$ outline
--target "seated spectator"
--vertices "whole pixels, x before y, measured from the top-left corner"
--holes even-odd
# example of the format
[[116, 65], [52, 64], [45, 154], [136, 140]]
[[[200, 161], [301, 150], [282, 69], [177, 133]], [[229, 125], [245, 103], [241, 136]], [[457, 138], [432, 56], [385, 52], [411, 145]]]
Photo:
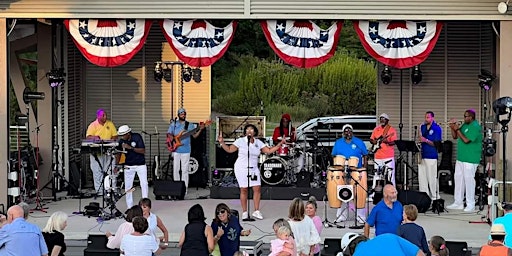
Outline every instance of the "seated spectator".
[[64, 234], [60, 232], [65, 229], [67, 225], [67, 218], [68, 218], [67, 214], [61, 211], [57, 211], [52, 214], [48, 220], [46, 225], [42, 232], [45, 241], [49, 252], [49, 256], [63, 256], [66, 250], [66, 246], [64, 236]]
[[491, 240], [487, 244], [482, 246], [478, 255], [481, 256], [512, 256], [512, 250], [504, 245], [504, 241], [505, 239], [506, 233], [504, 225], [500, 224], [492, 224], [490, 232]]
[[418, 215], [418, 211], [416, 206], [412, 204], [404, 206], [403, 216], [404, 222], [398, 229], [398, 235], [403, 238], [409, 241], [419, 247], [425, 253], [429, 253], [429, 248], [427, 242], [425, 233], [423, 228], [415, 223]]
[[[504, 227], [507, 234], [505, 237], [504, 244], [509, 247], [512, 247], [512, 235], [509, 234], [512, 233], [512, 202], [510, 203], [505, 203], [502, 207], [503, 212], [504, 210], [504, 215], [495, 219], [492, 224], [502, 224]], [[493, 239], [489, 235], [489, 240]], [[500, 205], [497, 206], [500, 207]]]
[[158, 255], [161, 253], [158, 242], [150, 235], [144, 233], [148, 228], [148, 224], [147, 220], [143, 217], [138, 216], [133, 218], [132, 222], [134, 230], [131, 234], [127, 234], [123, 236], [120, 247], [120, 251], [126, 256], [152, 256], [153, 254]]

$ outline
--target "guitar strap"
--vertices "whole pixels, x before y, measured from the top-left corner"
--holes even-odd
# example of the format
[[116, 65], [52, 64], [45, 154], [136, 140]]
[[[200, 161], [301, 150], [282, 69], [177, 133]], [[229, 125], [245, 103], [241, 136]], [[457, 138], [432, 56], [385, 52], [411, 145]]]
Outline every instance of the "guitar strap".
[[189, 123], [188, 121], [185, 121], [184, 131], [187, 132], [188, 131]]
[[383, 137], [385, 137], [390, 129], [392, 127], [388, 124], [387, 124], [383, 131], [382, 136]]

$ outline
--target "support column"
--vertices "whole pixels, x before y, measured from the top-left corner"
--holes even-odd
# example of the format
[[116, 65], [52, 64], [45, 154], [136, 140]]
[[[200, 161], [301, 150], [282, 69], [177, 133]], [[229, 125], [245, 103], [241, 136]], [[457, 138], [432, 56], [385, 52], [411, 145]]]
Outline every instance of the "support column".
[[0, 171], [0, 195], [0, 204], [4, 204], [6, 208], [8, 201], [7, 192], [7, 174], [9, 171], [8, 165], [9, 157], [9, 97], [9, 86], [7, 66], [8, 61], [7, 60], [8, 51], [7, 42], [7, 23], [5, 17], [0, 20], [0, 123], [5, 124], [0, 126]]

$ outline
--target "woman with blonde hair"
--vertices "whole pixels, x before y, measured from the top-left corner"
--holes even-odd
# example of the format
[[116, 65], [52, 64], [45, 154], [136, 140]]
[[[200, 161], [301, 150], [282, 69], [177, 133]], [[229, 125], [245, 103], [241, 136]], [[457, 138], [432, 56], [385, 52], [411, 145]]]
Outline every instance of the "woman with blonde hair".
[[52, 214], [48, 220], [46, 225], [42, 232], [45, 241], [48, 248], [49, 256], [63, 256], [67, 248], [64, 239], [64, 235], [61, 231], [65, 229], [67, 225], [67, 221], [68, 215], [61, 211], [57, 211]]
[[[317, 208], [317, 204], [315, 196], [311, 196], [306, 203], [305, 210], [305, 214], [311, 218], [319, 235], [320, 235], [323, 229], [323, 225], [322, 221], [320, 217], [316, 215]], [[320, 254], [320, 243], [319, 243], [315, 245], [315, 249], [313, 251], [313, 255], [315, 256], [319, 256]]]
[[294, 236], [295, 241], [298, 255], [303, 256], [311, 255], [309, 253], [314, 251], [316, 244], [320, 243], [321, 239], [312, 220], [309, 216], [305, 215], [305, 207], [302, 199], [298, 198], [295, 198], [290, 205], [289, 210], [288, 221], [291, 227], [292, 232]]

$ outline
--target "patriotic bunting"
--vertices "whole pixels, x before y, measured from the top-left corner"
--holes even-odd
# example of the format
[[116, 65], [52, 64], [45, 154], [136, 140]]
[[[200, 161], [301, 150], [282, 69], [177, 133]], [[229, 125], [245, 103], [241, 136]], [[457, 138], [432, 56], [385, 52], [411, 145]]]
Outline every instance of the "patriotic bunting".
[[218, 28], [203, 20], [192, 20], [182, 21], [166, 19], [160, 22], [161, 27], [168, 42], [181, 61], [191, 66], [197, 67], [210, 66], [223, 56], [232, 41], [237, 22], [233, 21], [224, 28]]
[[383, 64], [400, 69], [409, 68], [420, 64], [429, 56], [435, 45], [442, 29], [442, 23], [434, 21], [422, 21], [418, 22], [412, 21], [355, 21], [354, 26], [357, 33], [364, 48], [370, 55]]
[[90, 62], [96, 65], [106, 67], [113, 67], [122, 65], [128, 62], [143, 46], [147, 38], [152, 21], [141, 19], [101, 20], [90, 19], [71, 19], [63, 21], [73, 39], [77, 47]]
[[310, 21], [278, 20], [269, 20], [260, 22], [265, 36], [269, 44], [279, 57], [287, 63], [297, 67], [305, 68], [309, 68], [317, 66], [325, 62], [334, 55], [343, 23], [339, 20], [326, 30], [323, 30], [314, 23]]

